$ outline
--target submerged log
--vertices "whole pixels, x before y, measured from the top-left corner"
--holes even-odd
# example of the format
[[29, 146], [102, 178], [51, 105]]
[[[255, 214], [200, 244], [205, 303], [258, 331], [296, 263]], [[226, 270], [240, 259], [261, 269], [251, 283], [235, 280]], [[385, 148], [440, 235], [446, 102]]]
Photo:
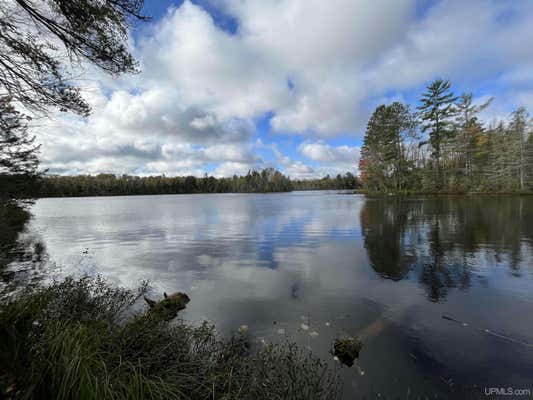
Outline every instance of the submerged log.
[[341, 363], [351, 367], [359, 356], [362, 347], [362, 343], [360, 339], [351, 337], [336, 339], [334, 345], [334, 355], [338, 358]]
[[146, 302], [149, 306], [149, 315], [158, 319], [167, 321], [171, 320], [177, 316], [178, 312], [186, 308], [186, 305], [191, 301], [187, 294], [179, 292], [169, 295], [164, 292], [164, 299], [160, 301], [156, 301], [145, 297], [144, 298]]

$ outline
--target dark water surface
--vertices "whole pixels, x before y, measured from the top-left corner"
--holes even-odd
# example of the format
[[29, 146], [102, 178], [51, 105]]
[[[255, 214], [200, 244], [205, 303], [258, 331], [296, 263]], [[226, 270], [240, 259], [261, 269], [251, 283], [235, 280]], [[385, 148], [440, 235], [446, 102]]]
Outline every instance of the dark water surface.
[[[223, 333], [232, 332], [245, 323], [256, 340], [294, 340], [330, 361], [342, 376], [345, 398], [485, 398], [485, 387], [509, 387], [533, 390], [533, 197], [368, 198], [332, 192], [300, 192], [280, 194], [236, 194], [40, 199], [33, 207], [33, 217], [22, 240], [32, 237], [42, 240], [48, 259], [40, 268], [53, 274], [98, 273], [122, 285], [134, 287], [147, 278], [156, 292], [186, 291], [192, 299], [183, 317], [192, 321], [211, 320]], [[346, 335], [360, 335], [365, 339], [359, 362], [363, 375], [355, 369], [340, 368], [328, 352], [335, 337]]]

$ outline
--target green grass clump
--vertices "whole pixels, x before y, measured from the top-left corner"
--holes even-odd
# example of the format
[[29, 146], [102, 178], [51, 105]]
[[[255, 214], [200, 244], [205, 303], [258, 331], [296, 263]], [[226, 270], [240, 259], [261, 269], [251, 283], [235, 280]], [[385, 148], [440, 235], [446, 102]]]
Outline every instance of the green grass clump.
[[241, 336], [223, 340], [211, 325], [193, 326], [179, 320], [170, 323], [154, 319], [147, 314], [132, 314], [131, 307], [142, 294], [111, 286], [101, 279], [85, 277], [81, 279], [69, 278], [51, 285], [28, 288], [17, 293], [15, 297], [0, 306], [0, 397], [27, 399], [220, 399], [228, 400], [239, 399], [336, 399], [339, 392], [335, 377], [323, 362], [300, 350], [294, 344], [268, 345], [256, 350], [252, 349], [248, 340]]

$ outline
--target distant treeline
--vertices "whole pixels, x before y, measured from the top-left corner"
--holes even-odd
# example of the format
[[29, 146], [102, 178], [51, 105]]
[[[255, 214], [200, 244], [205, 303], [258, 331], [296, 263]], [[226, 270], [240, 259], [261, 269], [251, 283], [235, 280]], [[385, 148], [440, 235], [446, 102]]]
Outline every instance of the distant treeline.
[[192, 176], [180, 177], [153, 176], [143, 177], [124, 175], [119, 176], [111, 174], [69, 176], [48, 176], [42, 177], [38, 186], [36, 197], [67, 197], [90, 196], [137, 195], [166, 194], [217, 193], [251, 193], [284, 192], [296, 190], [358, 189], [359, 185], [359, 179], [348, 171], [345, 175], [338, 175], [334, 177], [327, 176], [320, 179], [298, 180], [292, 180], [276, 170], [270, 168], [260, 171], [250, 171], [244, 176], [235, 175], [230, 178], [216, 178], [207, 174], [200, 178]]

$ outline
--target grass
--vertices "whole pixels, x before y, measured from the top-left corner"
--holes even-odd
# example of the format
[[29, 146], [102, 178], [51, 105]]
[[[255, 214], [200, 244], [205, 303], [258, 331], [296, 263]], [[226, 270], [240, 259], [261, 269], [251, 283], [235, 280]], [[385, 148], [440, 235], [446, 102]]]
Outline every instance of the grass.
[[336, 399], [340, 393], [336, 377], [323, 362], [293, 344], [269, 345], [254, 350], [248, 338], [239, 335], [225, 340], [217, 335], [214, 327], [208, 324], [193, 326], [178, 319], [170, 323], [157, 320], [144, 313], [132, 313], [132, 306], [146, 290], [144, 286], [136, 292], [111, 286], [102, 279], [85, 277], [80, 279], [69, 278], [48, 286], [29, 287], [17, 293], [0, 307], [0, 397], [15, 399], [209, 399], [274, 399]]

